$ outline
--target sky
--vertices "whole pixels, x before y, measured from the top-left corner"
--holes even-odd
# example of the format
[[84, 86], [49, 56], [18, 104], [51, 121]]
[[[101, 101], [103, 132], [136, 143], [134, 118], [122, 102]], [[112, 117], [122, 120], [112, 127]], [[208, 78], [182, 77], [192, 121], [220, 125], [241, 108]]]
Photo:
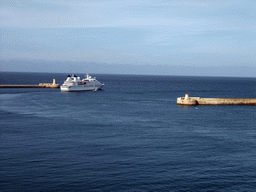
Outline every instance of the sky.
[[256, 77], [256, 0], [250, 0], [138, 0], [28, 0], [0, 0], [0, 24], [1, 30], [0, 53], [1, 71], [56, 72], [67, 72], [127, 74], [187, 75], [214, 76], [231, 76]]

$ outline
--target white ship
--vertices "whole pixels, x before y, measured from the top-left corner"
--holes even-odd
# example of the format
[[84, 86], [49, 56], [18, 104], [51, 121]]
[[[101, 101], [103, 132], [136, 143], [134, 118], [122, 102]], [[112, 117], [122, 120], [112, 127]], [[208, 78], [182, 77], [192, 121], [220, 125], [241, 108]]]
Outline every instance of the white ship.
[[105, 85], [101, 83], [94, 77], [95, 78], [93, 78], [87, 74], [85, 78], [81, 80], [79, 76], [78, 78], [76, 75], [69, 76], [71, 75], [69, 75], [60, 88], [62, 92], [63, 91], [67, 92], [74, 91], [80, 91], [99, 90]]

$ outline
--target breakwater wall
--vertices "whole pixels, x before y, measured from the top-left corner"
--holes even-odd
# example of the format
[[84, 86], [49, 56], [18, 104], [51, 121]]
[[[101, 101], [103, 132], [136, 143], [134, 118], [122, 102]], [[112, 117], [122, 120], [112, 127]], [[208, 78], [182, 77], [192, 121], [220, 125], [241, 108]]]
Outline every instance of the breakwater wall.
[[189, 97], [189, 95], [187, 94], [185, 94], [185, 97], [181, 97], [177, 98], [177, 104], [180, 105], [256, 105], [256, 99], [252, 99], [234, 98], [209, 98], [193, 97]]
[[0, 88], [45, 88], [43, 86], [35, 85], [0, 85]]
[[61, 86], [58, 84], [56, 84], [56, 80], [54, 79], [53, 78], [53, 83], [41, 83], [38, 85], [0, 85], [0, 88], [58, 88]]

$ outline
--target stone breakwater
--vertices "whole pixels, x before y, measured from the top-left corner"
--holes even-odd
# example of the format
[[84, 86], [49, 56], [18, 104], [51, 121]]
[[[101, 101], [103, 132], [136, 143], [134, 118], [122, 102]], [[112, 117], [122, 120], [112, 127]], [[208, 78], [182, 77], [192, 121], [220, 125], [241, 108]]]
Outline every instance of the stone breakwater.
[[53, 78], [53, 83], [41, 83], [38, 85], [0, 85], [0, 88], [58, 88], [61, 86], [58, 84], [56, 84], [56, 80], [54, 79]]
[[187, 94], [185, 94], [185, 97], [181, 97], [177, 98], [177, 104], [180, 105], [256, 105], [256, 99], [251, 99], [233, 98], [207, 98], [193, 97], [189, 97], [189, 95]]

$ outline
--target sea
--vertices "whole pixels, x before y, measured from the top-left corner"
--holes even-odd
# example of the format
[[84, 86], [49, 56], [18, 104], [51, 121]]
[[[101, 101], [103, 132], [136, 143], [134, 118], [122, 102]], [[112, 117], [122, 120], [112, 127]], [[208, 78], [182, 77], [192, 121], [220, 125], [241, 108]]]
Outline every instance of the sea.
[[[235, 191], [256, 191], [256, 106], [240, 105], [178, 106], [176, 102], [178, 97], [184, 97], [186, 92], [192, 97], [221, 98], [256, 98], [256, 78], [222, 77], [129, 75], [89, 74], [105, 85], [102, 90], [79, 92], [62, 92], [58, 89], [40, 88], [0, 88], [0, 191], [105, 191]], [[0, 72], [0, 84], [28, 84], [51, 83], [53, 78], [61, 85], [67, 77], [68, 73], [38, 73]], [[75, 74], [84, 78], [85, 74]]]

